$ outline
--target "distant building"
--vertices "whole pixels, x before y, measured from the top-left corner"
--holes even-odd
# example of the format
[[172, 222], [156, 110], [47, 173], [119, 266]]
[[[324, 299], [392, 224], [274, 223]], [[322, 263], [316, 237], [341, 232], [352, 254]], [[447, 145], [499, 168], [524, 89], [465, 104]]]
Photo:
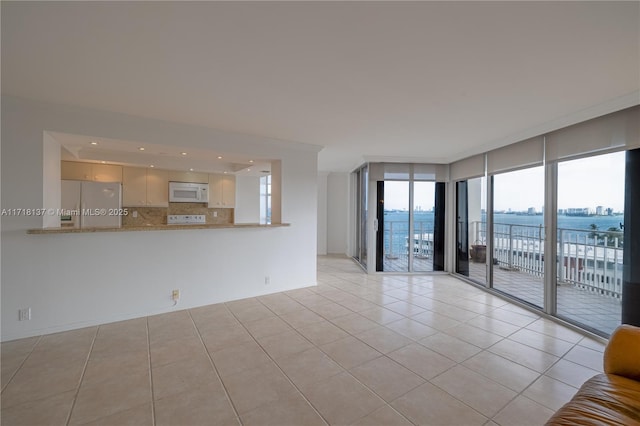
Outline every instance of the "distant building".
[[565, 214], [567, 216], [592, 216], [595, 214], [595, 210], [591, 208], [586, 207], [584, 208], [570, 208], [566, 209]]
[[527, 211], [527, 214], [530, 215], [535, 215], [536, 213], [536, 208], [534, 207], [529, 207]]
[[601, 216], [605, 215], [605, 208], [602, 206], [597, 206], [596, 209], [596, 215]]

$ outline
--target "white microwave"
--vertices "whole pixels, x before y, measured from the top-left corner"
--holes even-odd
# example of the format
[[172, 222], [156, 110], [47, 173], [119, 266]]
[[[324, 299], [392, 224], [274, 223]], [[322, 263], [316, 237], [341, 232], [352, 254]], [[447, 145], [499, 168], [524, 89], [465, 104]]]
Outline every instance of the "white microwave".
[[203, 203], [209, 201], [208, 192], [208, 184], [204, 183], [169, 182], [169, 202], [190, 202]]

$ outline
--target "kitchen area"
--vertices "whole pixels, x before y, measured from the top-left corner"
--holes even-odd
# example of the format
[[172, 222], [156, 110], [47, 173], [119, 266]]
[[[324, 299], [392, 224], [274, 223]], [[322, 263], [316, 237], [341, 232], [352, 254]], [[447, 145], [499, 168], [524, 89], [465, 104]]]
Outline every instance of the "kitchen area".
[[[48, 222], [41, 228], [28, 230], [29, 234], [108, 232], [271, 226], [287, 226], [272, 220], [272, 170], [278, 171], [280, 162], [224, 155], [208, 150], [187, 152], [178, 148], [116, 140], [88, 138], [77, 135], [55, 134], [55, 139], [60, 145], [59, 163], [53, 167], [59, 170], [59, 209], [55, 209], [55, 218], [48, 217]], [[239, 220], [236, 214], [237, 200], [242, 205]], [[49, 196], [55, 202], [56, 190]], [[47, 185], [57, 189], [57, 185]]]
[[[2, 216], [2, 318], [3, 338], [8, 340], [63, 331], [288, 290], [316, 284], [317, 155], [319, 147], [163, 121], [61, 105], [45, 105], [28, 100], [3, 98], [2, 205], [7, 211], [24, 212]], [[127, 217], [120, 215], [120, 226], [62, 227], [62, 180], [113, 183], [113, 172], [122, 201], [119, 208], [128, 209]], [[205, 173], [192, 183], [208, 184], [208, 202], [169, 202], [169, 182], [189, 180], [195, 173]], [[224, 207], [216, 205], [214, 177], [226, 175], [235, 178], [235, 202]], [[261, 224], [261, 205], [264, 197], [260, 181], [270, 175], [271, 224]], [[168, 216], [206, 214], [204, 224], [168, 224]], [[76, 177], [62, 172], [63, 162], [75, 163]], [[18, 313], [26, 309], [31, 311], [30, 320], [20, 320]], [[177, 307], [172, 295], [177, 288], [181, 294]], [[107, 197], [118, 199], [117, 193], [106, 190]]]
[[61, 161], [61, 206], [64, 214], [60, 216], [60, 227], [72, 229], [134, 227], [153, 227], [169, 225], [226, 225], [233, 224], [236, 193], [236, 179], [234, 175], [158, 169], [83, 162]]

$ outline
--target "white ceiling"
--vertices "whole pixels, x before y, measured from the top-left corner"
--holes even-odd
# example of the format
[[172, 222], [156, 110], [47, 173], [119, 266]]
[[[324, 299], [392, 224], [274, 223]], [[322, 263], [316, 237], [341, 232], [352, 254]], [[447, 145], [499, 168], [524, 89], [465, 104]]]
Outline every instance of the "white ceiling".
[[186, 148], [185, 146], [172, 146], [138, 142], [134, 141], [100, 138], [56, 132], [48, 132], [49, 136], [59, 143], [62, 148], [62, 160], [115, 164], [131, 166], [153, 167], [161, 169], [215, 173], [227, 173], [245, 176], [262, 176], [271, 171], [271, 161], [267, 159], [237, 155], [209, 149]]
[[319, 155], [320, 170], [349, 170], [365, 159], [447, 162], [540, 133], [588, 116], [590, 111], [607, 111], [638, 102], [640, 83], [640, 2], [83, 2], [2, 2], [2, 93], [12, 95], [325, 146]]

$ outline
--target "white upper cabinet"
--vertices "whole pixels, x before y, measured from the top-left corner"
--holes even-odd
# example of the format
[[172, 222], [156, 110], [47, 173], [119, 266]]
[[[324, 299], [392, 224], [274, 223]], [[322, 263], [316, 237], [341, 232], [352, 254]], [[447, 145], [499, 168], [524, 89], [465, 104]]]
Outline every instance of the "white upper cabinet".
[[147, 171], [145, 168], [129, 167], [123, 167], [123, 206], [132, 207], [143, 207], [147, 205]]
[[209, 174], [209, 202], [208, 206], [211, 208], [235, 208], [235, 194], [236, 188], [235, 176], [222, 174]]
[[168, 207], [168, 186], [169, 172], [165, 170], [158, 170], [149, 168], [123, 167], [123, 205], [129, 207]]
[[99, 164], [92, 164], [92, 180], [99, 182], [122, 182], [122, 166], [117, 165]]
[[168, 193], [169, 171], [148, 168], [147, 171], [147, 188], [146, 192], [147, 200], [147, 206], [156, 207], [168, 207]]
[[61, 179], [66, 180], [78, 180], [104, 182], [122, 182], [122, 167], [117, 165], [99, 164], [81, 162], [65, 161], [61, 161]]
[[61, 180], [92, 180], [92, 163], [73, 162], [67, 161], [61, 161]]
[[208, 177], [207, 173], [194, 172], [184, 171], [186, 172], [180, 171], [169, 171], [169, 181], [176, 182], [201, 183], [208, 183]]

